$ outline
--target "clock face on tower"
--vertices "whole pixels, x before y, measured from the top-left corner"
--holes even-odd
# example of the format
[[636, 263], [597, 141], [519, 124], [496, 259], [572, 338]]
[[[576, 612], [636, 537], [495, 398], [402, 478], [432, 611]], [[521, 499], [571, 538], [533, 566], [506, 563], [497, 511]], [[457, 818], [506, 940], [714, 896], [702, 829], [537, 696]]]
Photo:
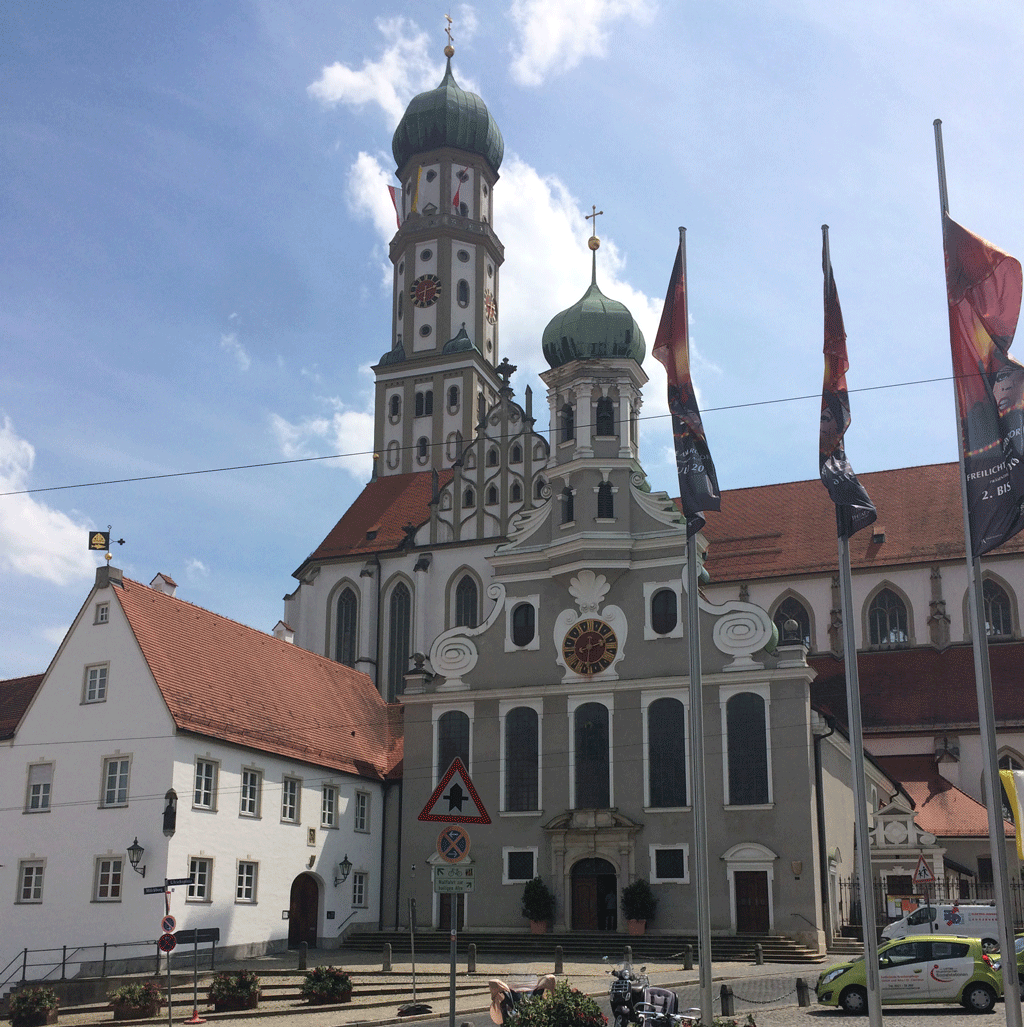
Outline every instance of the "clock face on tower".
[[497, 319], [497, 307], [495, 297], [489, 288], [484, 294], [484, 309], [487, 322], [493, 325]]
[[433, 274], [425, 274], [415, 279], [410, 289], [410, 295], [414, 304], [419, 307], [426, 307], [431, 305], [439, 299], [441, 291], [441, 283], [439, 277]]
[[562, 655], [568, 667], [575, 673], [589, 675], [599, 673], [611, 665], [617, 655], [618, 643], [614, 630], [605, 622], [597, 618], [580, 620], [566, 633], [562, 645]]

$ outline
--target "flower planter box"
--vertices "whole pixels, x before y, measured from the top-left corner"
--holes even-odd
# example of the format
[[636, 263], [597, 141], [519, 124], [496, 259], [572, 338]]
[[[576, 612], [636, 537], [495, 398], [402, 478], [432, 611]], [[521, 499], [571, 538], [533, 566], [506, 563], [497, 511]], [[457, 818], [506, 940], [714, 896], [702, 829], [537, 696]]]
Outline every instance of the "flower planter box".
[[548, 933], [548, 925], [547, 921], [530, 921], [531, 934], [544, 934]]
[[136, 1005], [128, 1003], [114, 1002], [113, 1007], [113, 1021], [135, 1020], [151, 1018], [155, 1016], [160, 1008], [161, 1004], [155, 1003], [150, 1003], [143, 1005]]
[[645, 935], [646, 920], [641, 920], [627, 919], [627, 931], [629, 935], [634, 936]]
[[44, 1025], [56, 1024], [58, 1021], [58, 1008], [47, 1010], [33, 1014], [18, 1016], [16, 1019], [12, 1017], [12, 1027], [44, 1027]]
[[259, 1001], [259, 995], [253, 995], [219, 1000], [214, 1003], [214, 1008], [216, 1012], [227, 1012], [247, 1010], [257, 1008]]

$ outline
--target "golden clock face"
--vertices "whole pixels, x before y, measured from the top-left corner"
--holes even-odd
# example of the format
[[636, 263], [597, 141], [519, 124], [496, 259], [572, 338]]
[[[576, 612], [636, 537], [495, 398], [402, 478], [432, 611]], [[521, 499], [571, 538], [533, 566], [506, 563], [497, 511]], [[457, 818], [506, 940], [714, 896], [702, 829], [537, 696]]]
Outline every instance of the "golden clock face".
[[415, 280], [410, 290], [411, 298], [417, 307], [426, 307], [436, 302], [440, 295], [441, 285], [439, 277], [433, 274], [425, 274]]
[[497, 310], [496, 301], [493, 294], [490, 290], [486, 290], [484, 294], [484, 308], [486, 318], [489, 324], [494, 324], [497, 319]]
[[566, 633], [562, 645], [562, 655], [568, 667], [576, 673], [589, 675], [599, 673], [611, 665], [617, 654], [618, 642], [613, 629], [601, 619], [584, 619], [576, 624]]

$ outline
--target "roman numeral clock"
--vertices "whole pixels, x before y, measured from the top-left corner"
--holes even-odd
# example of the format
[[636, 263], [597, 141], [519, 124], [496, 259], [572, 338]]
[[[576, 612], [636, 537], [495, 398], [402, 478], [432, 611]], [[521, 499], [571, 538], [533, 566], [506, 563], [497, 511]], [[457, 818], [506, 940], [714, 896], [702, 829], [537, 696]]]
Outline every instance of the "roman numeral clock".
[[615, 665], [623, 656], [628, 626], [625, 614], [619, 607], [612, 605], [601, 608], [601, 604], [609, 589], [606, 578], [591, 571], [581, 571], [570, 581], [569, 592], [576, 601], [579, 610], [563, 609], [556, 618], [553, 629], [558, 663], [566, 668], [566, 678], [616, 678]]
[[569, 669], [581, 675], [590, 675], [600, 673], [612, 664], [618, 652], [618, 640], [613, 628], [603, 620], [596, 618], [588, 618], [580, 621], [567, 631], [562, 642], [562, 656]]

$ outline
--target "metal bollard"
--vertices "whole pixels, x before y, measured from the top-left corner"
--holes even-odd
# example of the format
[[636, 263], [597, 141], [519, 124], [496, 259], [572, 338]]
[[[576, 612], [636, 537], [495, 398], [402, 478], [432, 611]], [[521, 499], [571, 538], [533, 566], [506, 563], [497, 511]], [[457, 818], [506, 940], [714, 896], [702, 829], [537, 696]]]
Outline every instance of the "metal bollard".
[[624, 954], [623, 961], [628, 964], [632, 965], [632, 949], [631, 945], [627, 945], [624, 950]]
[[690, 943], [684, 946], [683, 954], [684, 962], [684, 969], [691, 972], [693, 968], [693, 947]]
[[307, 968], [307, 960], [308, 942], [301, 942], [299, 946], [299, 961], [297, 969], [304, 972]]
[[755, 943], [754, 950], [754, 961], [756, 965], [763, 965], [764, 961], [763, 948], [761, 943]]
[[555, 956], [554, 974], [558, 976], [563, 974], [563, 949], [561, 945], [556, 945]]
[[391, 972], [392, 968], [392, 948], [391, 943], [385, 943], [383, 953], [383, 959], [382, 972]]
[[721, 1013], [722, 1017], [734, 1015], [734, 998], [732, 988], [727, 984], [722, 984], [720, 991]]
[[796, 978], [796, 989], [798, 1000], [798, 1006], [803, 1007], [811, 1006], [809, 988], [806, 980], [802, 978]]
[[476, 974], [476, 944], [471, 942], [468, 946], [468, 965], [467, 970], [469, 974]]

